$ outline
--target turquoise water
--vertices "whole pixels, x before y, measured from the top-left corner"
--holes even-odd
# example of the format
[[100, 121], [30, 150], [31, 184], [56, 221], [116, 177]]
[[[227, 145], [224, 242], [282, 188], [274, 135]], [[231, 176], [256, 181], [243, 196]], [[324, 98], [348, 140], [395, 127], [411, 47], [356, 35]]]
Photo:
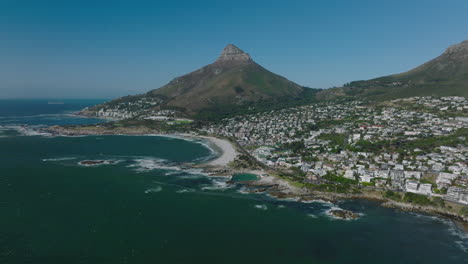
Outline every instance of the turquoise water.
[[[101, 136], [67, 137], [25, 136], [16, 122], [14, 126], [0, 125], [0, 263], [224, 263], [467, 263], [468, 238], [452, 221], [444, 219], [379, 207], [377, 203], [366, 201], [348, 201], [334, 204], [318, 201], [307, 203], [275, 200], [261, 194], [245, 194], [240, 186], [226, 184], [227, 178], [203, 176], [200, 172], [183, 167], [185, 162], [201, 162], [211, 157], [211, 151], [200, 142], [160, 137]], [[354, 221], [337, 220], [328, 216], [327, 211], [337, 207], [362, 213], [362, 217]], [[55, 114], [58, 122], [89, 122], [62, 114], [60, 107]], [[86, 167], [78, 164], [84, 160], [106, 160], [109, 164]]]
[[258, 176], [254, 174], [246, 173], [241, 173], [239, 174], [235, 174], [233, 175], [231, 180], [234, 182], [250, 181], [257, 180], [258, 178]]

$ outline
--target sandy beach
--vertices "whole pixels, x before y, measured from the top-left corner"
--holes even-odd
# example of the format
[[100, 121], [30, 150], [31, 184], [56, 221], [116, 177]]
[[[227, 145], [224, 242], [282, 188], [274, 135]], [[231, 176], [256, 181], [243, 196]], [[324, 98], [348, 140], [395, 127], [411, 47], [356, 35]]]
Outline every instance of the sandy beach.
[[60, 135], [72, 136], [91, 135], [132, 135], [136, 136], [141, 135], [147, 135], [182, 138], [182, 139], [187, 138], [203, 139], [209, 141], [213, 148], [221, 155], [203, 165], [222, 167], [227, 166], [230, 162], [234, 161], [238, 154], [239, 154], [232, 143], [228, 140], [210, 136], [205, 136], [181, 133], [179, 134], [163, 134], [155, 133], [150, 129], [142, 127], [140, 128], [133, 128], [129, 129], [123, 128], [106, 130], [105, 128], [96, 126], [78, 127], [68, 128], [57, 126], [51, 126], [44, 130], [45, 132]]
[[227, 140], [213, 137], [203, 136], [197, 136], [197, 137], [209, 140], [213, 145], [217, 147], [219, 152], [220, 152], [220, 156], [206, 163], [206, 165], [211, 166], [227, 166], [230, 162], [234, 161], [238, 154], [239, 154], [235, 148], [232, 143]]

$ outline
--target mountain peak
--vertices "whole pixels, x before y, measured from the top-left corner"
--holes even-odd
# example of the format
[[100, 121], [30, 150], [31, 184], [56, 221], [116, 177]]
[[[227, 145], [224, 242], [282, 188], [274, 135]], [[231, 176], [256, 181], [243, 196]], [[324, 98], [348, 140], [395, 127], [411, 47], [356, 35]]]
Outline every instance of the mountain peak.
[[252, 60], [248, 53], [246, 53], [236, 46], [232, 44], [228, 44], [223, 50], [220, 56], [217, 61], [231, 61], [248, 62], [252, 61]]
[[468, 40], [466, 40], [459, 43], [451, 46], [444, 52], [447, 54], [460, 53], [460, 52], [464, 53], [468, 53]]

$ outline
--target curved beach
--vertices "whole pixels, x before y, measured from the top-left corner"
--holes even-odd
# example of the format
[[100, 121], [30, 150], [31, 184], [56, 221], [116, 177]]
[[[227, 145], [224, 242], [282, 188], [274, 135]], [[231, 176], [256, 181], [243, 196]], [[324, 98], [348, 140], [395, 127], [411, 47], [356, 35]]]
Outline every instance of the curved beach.
[[227, 166], [230, 162], [234, 161], [238, 154], [237, 150], [235, 148], [232, 143], [227, 140], [214, 137], [204, 136], [196, 136], [207, 140], [215, 147], [217, 152], [219, 152], [219, 156], [216, 158], [212, 160], [207, 162], [206, 165], [211, 166]]

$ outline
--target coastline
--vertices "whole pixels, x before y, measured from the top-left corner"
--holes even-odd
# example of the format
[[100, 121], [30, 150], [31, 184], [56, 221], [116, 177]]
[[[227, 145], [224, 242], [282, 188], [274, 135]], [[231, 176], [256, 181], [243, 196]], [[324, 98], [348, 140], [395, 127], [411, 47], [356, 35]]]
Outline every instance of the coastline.
[[278, 176], [275, 171], [266, 169], [261, 170], [252, 168], [236, 169], [229, 166], [241, 153], [232, 142], [227, 139], [211, 136], [182, 133], [154, 133], [155, 131], [144, 127], [124, 128], [109, 130], [99, 126], [89, 127], [74, 127], [70, 129], [64, 127], [58, 126], [49, 127], [42, 130], [54, 135], [65, 136], [119, 135], [136, 136], [156, 136], [177, 138], [185, 140], [201, 140], [206, 142], [208, 146], [216, 155], [213, 159], [207, 161], [200, 164], [186, 164], [190, 166], [203, 169], [208, 175], [215, 176], [231, 176], [237, 173], [250, 173], [255, 174], [260, 177], [257, 181], [247, 182], [245, 185], [261, 187], [262, 192], [279, 199], [295, 199], [300, 202], [317, 199], [321, 199], [330, 201], [360, 199], [378, 201], [383, 207], [394, 208], [405, 211], [411, 211], [440, 216], [454, 220], [458, 222], [468, 231], [468, 218], [445, 209], [431, 206], [421, 206], [414, 204], [394, 201], [384, 197], [380, 192], [366, 192], [358, 194], [344, 194], [329, 192], [325, 192], [311, 191], [301, 187], [295, 186], [290, 182]]
[[236, 148], [229, 140], [222, 138], [211, 136], [200, 135], [184, 133], [172, 133], [168, 134], [158, 133], [150, 129], [143, 127], [129, 129], [125, 128], [107, 130], [97, 124], [96, 126], [78, 127], [68, 128], [60, 126], [53, 126], [43, 129], [44, 132], [51, 133], [52, 135], [65, 136], [85, 136], [100, 135], [98, 136], [113, 135], [140, 136], [155, 136], [175, 138], [186, 140], [198, 140], [205, 141], [210, 149], [216, 154], [216, 157], [201, 164], [197, 165], [197, 167], [207, 167], [220, 169], [226, 167], [229, 163], [233, 162], [240, 153]]
[[215, 166], [222, 167], [227, 166], [236, 159], [239, 154], [232, 143], [225, 139], [207, 136], [196, 136], [196, 138], [204, 139], [209, 141], [213, 146], [219, 157], [217, 157], [203, 164], [203, 165], [208, 166]]

